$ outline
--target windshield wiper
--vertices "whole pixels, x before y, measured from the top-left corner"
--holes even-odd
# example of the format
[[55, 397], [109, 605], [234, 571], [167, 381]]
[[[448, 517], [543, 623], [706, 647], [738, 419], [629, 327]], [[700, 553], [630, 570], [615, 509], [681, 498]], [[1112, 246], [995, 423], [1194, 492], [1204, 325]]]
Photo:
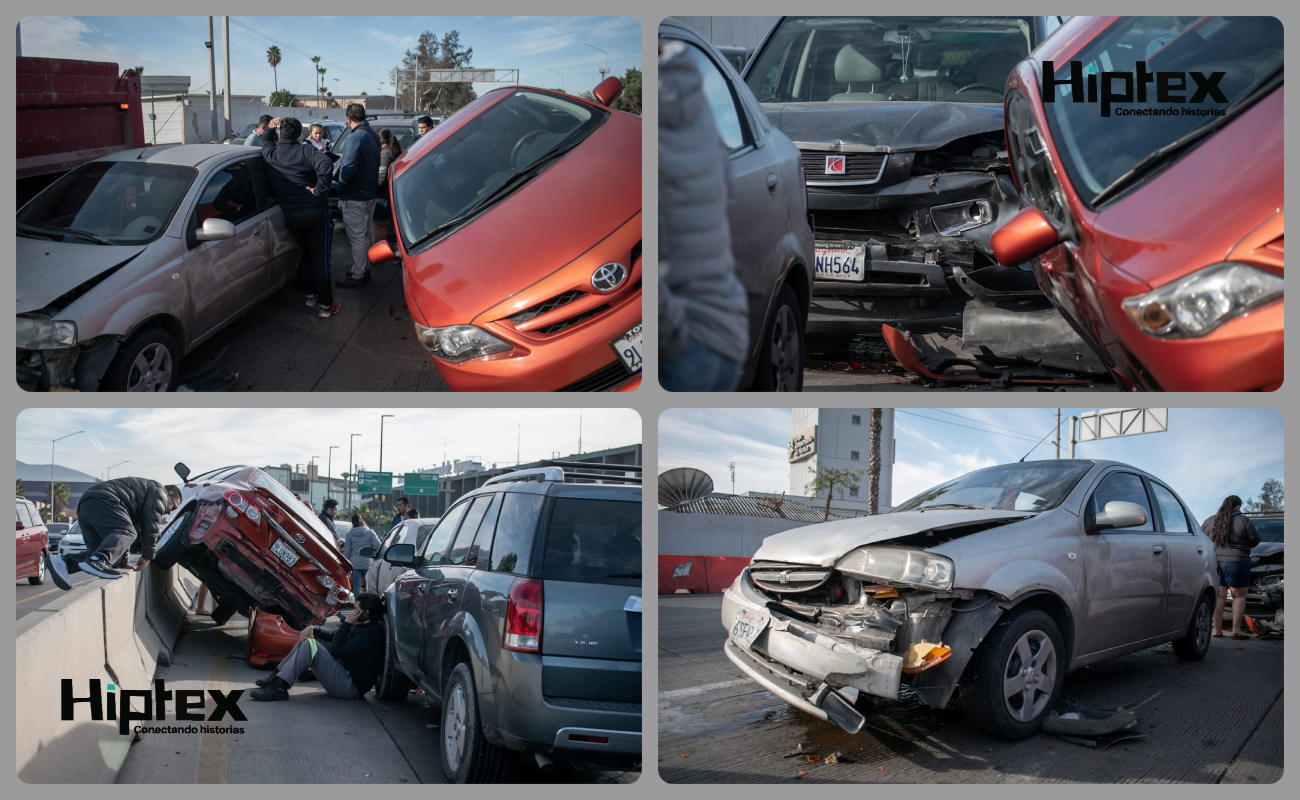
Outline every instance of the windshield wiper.
[[638, 579], [642, 577], [642, 573], [636, 572], [638, 573], [630, 573], [612, 574], [604, 576], [607, 578], [625, 578]]
[[55, 239], [59, 234], [43, 228], [24, 223], [17, 223], [18, 228], [20, 233], [24, 233], [49, 240]]
[[989, 507], [960, 503], [942, 503], [924, 506], [916, 510], [924, 510], [940, 508], [977, 509], [978, 510], [995, 510], [991, 507]]
[[52, 226], [35, 226], [24, 223], [18, 223], [23, 227], [38, 233], [68, 234], [103, 245], [112, 245], [112, 241], [93, 233], [71, 228]]
[[1225, 107], [1223, 116], [1215, 117], [1176, 140], [1158, 149], [1141, 160], [1111, 184], [1106, 187], [1093, 198], [1091, 205], [1097, 207], [1163, 167], [1251, 107], [1255, 101], [1282, 82], [1283, 65], [1279, 65], [1276, 69], [1255, 83]]

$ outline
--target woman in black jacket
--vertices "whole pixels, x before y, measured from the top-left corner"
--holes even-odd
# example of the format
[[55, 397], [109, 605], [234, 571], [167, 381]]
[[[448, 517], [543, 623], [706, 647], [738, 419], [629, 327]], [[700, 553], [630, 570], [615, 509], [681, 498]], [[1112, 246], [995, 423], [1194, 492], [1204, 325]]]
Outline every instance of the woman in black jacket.
[[1251, 577], [1250, 550], [1260, 543], [1260, 538], [1251, 520], [1241, 512], [1242, 499], [1233, 494], [1225, 498], [1217, 514], [1210, 523], [1208, 533], [1215, 546], [1220, 580], [1214, 618], [1214, 637], [1221, 637], [1223, 617], [1228, 589], [1232, 590], [1232, 608], [1233, 622], [1231, 635], [1235, 639], [1249, 638], [1242, 625]]
[[[355, 610], [346, 617], [339, 629], [333, 631], [317, 626], [309, 626], [302, 631], [298, 641], [271, 675], [255, 682], [259, 688], [249, 693], [252, 699], [262, 701], [288, 700], [290, 687], [304, 671], [311, 668], [322, 687], [330, 696], [346, 699], [358, 699], [373, 687], [383, 668], [385, 651], [384, 604], [378, 595], [366, 593], [359, 596]], [[328, 642], [328, 648], [317, 643]]]

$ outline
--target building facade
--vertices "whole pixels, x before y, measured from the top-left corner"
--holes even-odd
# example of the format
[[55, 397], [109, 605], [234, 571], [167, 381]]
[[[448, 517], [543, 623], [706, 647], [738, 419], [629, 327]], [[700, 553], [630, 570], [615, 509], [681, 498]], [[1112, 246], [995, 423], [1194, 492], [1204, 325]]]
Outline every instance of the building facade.
[[[822, 492], [810, 500], [806, 488], [815, 476], [819, 465], [839, 469], [863, 470], [861, 484], [858, 490], [837, 489], [831, 501], [832, 512], [846, 516], [861, 516], [868, 512], [868, 486], [871, 443], [870, 430], [870, 409], [810, 408], [793, 408], [792, 412], [791, 437], [788, 443], [789, 487], [787, 498], [814, 505], [824, 506], [826, 493]], [[882, 411], [879, 511], [883, 513], [892, 507], [892, 473], [895, 460], [894, 409], [885, 407]]]

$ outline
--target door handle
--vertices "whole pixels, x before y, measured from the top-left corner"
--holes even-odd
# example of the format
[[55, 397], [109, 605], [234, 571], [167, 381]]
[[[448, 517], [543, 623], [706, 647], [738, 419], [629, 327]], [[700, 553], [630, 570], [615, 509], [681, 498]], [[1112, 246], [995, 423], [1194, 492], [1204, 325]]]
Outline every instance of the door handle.
[[777, 175], [773, 173], [769, 173], [767, 177], [767, 184], [769, 191], [769, 193], [775, 195], [779, 181]]
[[253, 236], [261, 236], [265, 228], [265, 224], [260, 224], [254, 229]]
[[448, 590], [447, 594], [450, 599], [455, 599], [458, 595], [458, 589], [454, 588]]
[[1197, 549], [1198, 554], [1203, 554], [1204, 550], [1204, 549], [1203, 545], [1199, 545], [1198, 544]]
[[1164, 550], [1164, 545], [1154, 545], [1152, 549], [1153, 554], [1160, 555]]

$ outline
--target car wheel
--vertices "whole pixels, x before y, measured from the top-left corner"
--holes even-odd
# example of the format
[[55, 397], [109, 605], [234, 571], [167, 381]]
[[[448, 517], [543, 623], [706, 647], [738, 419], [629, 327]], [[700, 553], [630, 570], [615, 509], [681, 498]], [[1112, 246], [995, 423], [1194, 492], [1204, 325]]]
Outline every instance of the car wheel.
[[181, 350], [174, 337], [166, 330], [157, 327], [142, 329], [128, 339], [112, 362], [101, 385], [106, 391], [153, 392], [173, 391], [179, 382]]
[[508, 751], [492, 744], [483, 737], [481, 722], [478, 713], [476, 689], [469, 664], [461, 661], [452, 671], [447, 681], [443, 695], [440, 754], [445, 778], [451, 783], [495, 783], [500, 781], [508, 764]]
[[189, 526], [193, 516], [193, 512], [187, 512], [178, 523], [168, 526], [165, 535], [157, 544], [155, 550], [155, 555], [151, 563], [161, 569], [168, 570], [177, 564], [184, 557], [189, 545], [188, 536]]
[[1037, 733], [1058, 698], [1067, 666], [1059, 628], [1050, 615], [1036, 608], [1027, 607], [1010, 613], [994, 627], [976, 655], [975, 672], [962, 694], [962, 707], [968, 721], [974, 726], [990, 733], [1014, 740], [1025, 739]]
[[386, 625], [385, 639], [386, 643], [384, 666], [375, 686], [375, 693], [378, 698], [386, 700], [402, 700], [408, 695], [412, 688], [412, 684], [408, 677], [399, 670], [396, 648], [395, 635], [392, 629], [393, 622], [390, 616]]
[[27, 577], [30, 585], [40, 585], [44, 584], [46, 576], [46, 554], [43, 550], [38, 558], [38, 573], [34, 576]]
[[777, 300], [760, 349], [752, 387], [755, 391], [776, 392], [797, 392], [802, 390], [805, 335], [805, 327], [795, 292], [787, 285], [783, 285], [777, 295]]
[[1198, 599], [1187, 631], [1184, 636], [1173, 642], [1174, 653], [1182, 660], [1194, 661], [1201, 660], [1208, 652], [1210, 645], [1213, 610], [1208, 597], [1203, 593]]

